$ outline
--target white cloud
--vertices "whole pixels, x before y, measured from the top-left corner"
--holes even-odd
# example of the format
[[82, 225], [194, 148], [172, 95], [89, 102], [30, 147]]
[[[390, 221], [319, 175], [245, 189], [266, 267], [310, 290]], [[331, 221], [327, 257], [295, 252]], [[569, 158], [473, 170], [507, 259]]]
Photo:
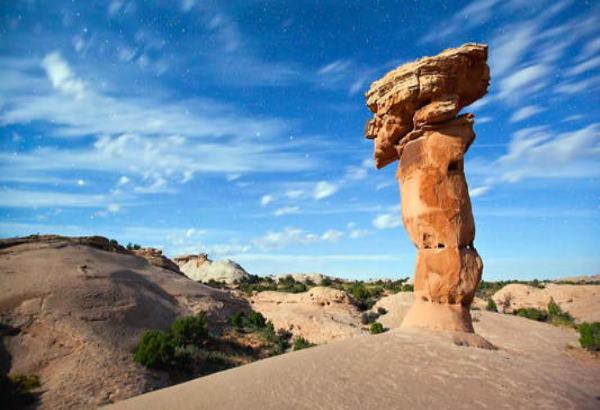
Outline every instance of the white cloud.
[[388, 213], [384, 214], [380, 214], [375, 217], [372, 222], [373, 226], [378, 229], [390, 229], [395, 228], [401, 225], [402, 221], [400, 215], [397, 213]]
[[260, 200], [260, 202], [261, 206], [265, 207], [266, 206], [274, 200], [274, 198], [272, 195], [266, 194], [268, 195], [263, 195]]
[[318, 70], [318, 74], [321, 75], [334, 74], [338, 74], [348, 70], [351, 65], [351, 62], [347, 60], [337, 60], [324, 66]]
[[116, 203], [111, 203], [106, 207], [107, 212], [115, 214], [116, 213], [120, 212], [121, 208], [121, 205]]
[[536, 26], [533, 22], [530, 21], [511, 26], [499, 36], [492, 39], [490, 50], [490, 60], [491, 72], [496, 76], [501, 76], [509, 72], [520, 60], [533, 43], [535, 39]]
[[[51, 136], [69, 136], [108, 135], [131, 133], [152, 137], [158, 135], [177, 135], [193, 138], [208, 138], [214, 141], [229, 141], [233, 138], [241, 138], [248, 142], [258, 140], [257, 133], [261, 135], [260, 141], [264, 144], [266, 140], [279, 135], [288, 129], [288, 124], [278, 119], [260, 118], [252, 118], [230, 106], [206, 99], [200, 99], [174, 102], [158, 100], [153, 98], [116, 97], [96, 91], [85, 85], [83, 81], [76, 78], [68, 64], [57, 52], [47, 54], [42, 63], [45, 68], [52, 87], [61, 93], [54, 93], [40, 82], [41, 78], [28, 74], [34, 67], [29, 67], [26, 62], [6, 62], [2, 73], [8, 78], [12, 78], [11, 83], [0, 83], [0, 89], [11, 104], [0, 113], [0, 121], [4, 124], [11, 124], [38, 121], [43, 121], [60, 125], [48, 133]], [[36, 93], [31, 92], [31, 85], [35, 85]], [[73, 99], [73, 95], [86, 98]]]
[[281, 231], [270, 231], [261, 237], [253, 240], [253, 244], [263, 250], [280, 249], [295, 245], [307, 245], [322, 242], [336, 242], [343, 236], [343, 232], [333, 229], [327, 230], [321, 234], [311, 233], [299, 228], [288, 227]]
[[587, 42], [580, 54], [577, 58], [578, 62], [586, 59], [600, 52], [600, 36], [598, 36]]
[[13, 189], [4, 189], [0, 191], [0, 207], [15, 208], [33, 208], [56, 207], [91, 208], [106, 206], [108, 205], [109, 198], [103, 195], [98, 195], [76, 194], [42, 191], [19, 190]]
[[469, 190], [469, 195], [473, 198], [479, 197], [484, 195], [486, 193], [491, 189], [491, 186], [487, 185], [483, 185]]
[[182, 0], [181, 3], [181, 8], [183, 12], [187, 12], [191, 10], [194, 6], [196, 2], [196, 0]]
[[361, 167], [354, 166], [351, 166], [347, 167], [346, 172], [345, 179], [354, 180], [358, 181], [359, 180], [363, 180], [367, 177], [368, 173], [368, 171], [366, 167], [360, 166]]
[[185, 236], [187, 238], [193, 237], [196, 232], [196, 229], [192, 228], [191, 228], [187, 230], [186, 229]]
[[470, 191], [473, 197], [484, 195], [495, 185], [505, 182], [514, 183], [529, 178], [600, 178], [600, 169], [597, 165], [600, 160], [600, 123], [595, 123], [580, 129], [556, 134], [552, 132], [550, 127], [544, 126], [528, 127], [515, 132], [512, 136], [508, 146], [508, 152], [486, 167], [487, 178], [482, 185]]
[[80, 186], [84, 186], [86, 184], [84, 180], [82, 179], [78, 179], [76, 182], [77, 185]]
[[584, 79], [579, 81], [573, 82], [564, 82], [559, 84], [555, 87], [555, 91], [560, 94], [568, 95], [572, 95], [584, 92], [590, 92], [596, 90], [600, 85], [600, 76], [597, 76]]
[[474, 0], [460, 10], [440, 27], [436, 27], [432, 30], [424, 37], [423, 42], [439, 41], [451, 37], [460, 31], [477, 27], [487, 22], [494, 14], [493, 8], [500, 0]]
[[285, 207], [279, 208], [274, 211], [274, 216], [281, 216], [293, 214], [296, 214], [300, 212], [300, 208], [297, 206], [289, 206]]
[[295, 244], [302, 244], [304, 245], [316, 242], [320, 240], [320, 236], [306, 232], [302, 229], [290, 227], [278, 232], [276, 231], [269, 231], [262, 237], [255, 240], [253, 243], [262, 249], [280, 249]]
[[324, 241], [332, 242], [336, 242], [343, 236], [343, 232], [334, 229], [330, 229], [323, 233], [321, 237]]
[[517, 122], [522, 121], [535, 115], [540, 112], [544, 111], [544, 108], [537, 105], [528, 105], [521, 108], [514, 112], [510, 118], [510, 122]]
[[128, 184], [130, 181], [130, 179], [126, 176], [121, 176], [118, 181], [117, 184], [117, 186], [120, 186]]
[[500, 92], [499, 97], [511, 101], [517, 101], [524, 98], [528, 95], [539, 90], [543, 89], [547, 82], [547, 79], [551, 71], [551, 67], [543, 64], [534, 64], [516, 71], [513, 73], [503, 78], [500, 82]]
[[356, 229], [352, 229], [349, 234], [349, 237], [352, 239], [356, 239], [364, 237], [368, 235], [370, 231], [366, 230]]
[[567, 75], [572, 76], [578, 75], [589, 71], [598, 69], [600, 66], [600, 56], [592, 58], [581, 63], [576, 65], [568, 70], [567, 71]]
[[114, 15], [120, 11], [124, 4], [124, 0], [112, 0], [109, 5], [108, 10], [109, 17]]
[[503, 171], [501, 175], [504, 180], [514, 182], [527, 177], [547, 178], [552, 177], [591, 177], [600, 175], [600, 170], [596, 163], [600, 158], [600, 122], [578, 130], [556, 134], [552, 133], [547, 127], [536, 127], [522, 129], [514, 134], [509, 144], [507, 153], [498, 160], [498, 164]]
[[75, 96], [77, 99], [81, 99], [85, 94], [85, 86], [84, 82], [76, 78], [73, 74], [70, 68], [58, 52], [54, 52], [45, 56], [42, 62], [42, 65], [53, 87], [63, 93], [69, 95]]
[[326, 181], [320, 181], [314, 186], [313, 197], [314, 199], [319, 200], [330, 196], [336, 193], [339, 188], [335, 185]]
[[290, 199], [297, 199], [303, 196], [304, 196], [305, 192], [303, 190], [297, 189], [298, 190], [293, 189], [285, 192], [286, 197]]

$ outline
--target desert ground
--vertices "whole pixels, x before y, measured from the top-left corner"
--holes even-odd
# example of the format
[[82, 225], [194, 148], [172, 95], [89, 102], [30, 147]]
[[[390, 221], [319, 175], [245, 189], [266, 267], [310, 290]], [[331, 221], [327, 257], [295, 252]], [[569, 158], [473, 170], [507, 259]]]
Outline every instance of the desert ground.
[[557, 408], [597, 409], [600, 401], [600, 362], [570, 354], [567, 346], [576, 344], [577, 338], [574, 332], [516, 317], [486, 312], [477, 312], [476, 331], [497, 346], [499, 350], [486, 350], [455, 345], [450, 335], [432, 332], [398, 329], [379, 335], [358, 337], [272, 358], [141, 396], [113, 405], [114, 409], [205, 408], [247, 408], [251, 409], [276, 408], [319, 409], [384, 408]]
[[[310, 286], [296, 293], [272, 290], [244, 292], [238, 284], [218, 288], [195, 282], [178, 269], [177, 265], [155, 250], [128, 250], [101, 237], [68, 238], [55, 236], [37, 236], [0, 242], [0, 316], [2, 320], [2, 374], [40, 376], [35, 408], [92, 408], [113, 403], [118, 408], [321, 408], [442, 407], [470, 407], [474, 404], [534, 408], [597, 408], [600, 398], [600, 362], [597, 356], [580, 349], [575, 328], [542, 323], [513, 315], [485, 311], [485, 301], [477, 299], [473, 311], [475, 331], [497, 347], [496, 351], [468, 347], [452, 333], [398, 329], [413, 300], [412, 291], [386, 292], [366, 311], [348, 291], [326, 286]], [[176, 317], [205, 313], [211, 330], [223, 332], [232, 313], [259, 311], [275, 327], [319, 345], [312, 348], [265, 358], [272, 354], [256, 354], [235, 364], [240, 366], [170, 387], [186, 378], [174, 379], [169, 372], [144, 367], [132, 360], [132, 354], [144, 330], [165, 330]], [[600, 302], [596, 285], [560, 285], [550, 283], [543, 289], [521, 284], [509, 284], [494, 293], [493, 299], [503, 302], [510, 298], [510, 305], [498, 309], [514, 310], [524, 306], [544, 307], [550, 297], [578, 321], [595, 319]], [[377, 313], [376, 319], [388, 332], [372, 336], [363, 316]], [[251, 333], [242, 340], [254, 348], [261, 342]]]

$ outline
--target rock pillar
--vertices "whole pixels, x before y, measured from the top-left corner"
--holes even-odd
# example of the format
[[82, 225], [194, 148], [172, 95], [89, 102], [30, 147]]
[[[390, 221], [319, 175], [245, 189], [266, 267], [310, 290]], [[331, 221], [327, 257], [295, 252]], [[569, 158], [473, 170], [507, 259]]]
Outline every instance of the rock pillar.
[[437, 56], [424, 58], [397, 68], [373, 84], [366, 95], [368, 106], [376, 116], [367, 123], [366, 138], [374, 139], [376, 166], [380, 168], [398, 159], [399, 163], [397, 177], [400, 187], [403, 224], [417, 251], [414, 285], [414, 303], [404, 319], [402, 327], [422, 327], [439, 330], [472, 333], [473, 328], [469, 309], [482, 273], [483, 263], [474, 246], [475, 227], [464, 169], [464, 155], [475, 138], [472, 114], [456, 116], [460, 109], [485, 95], [489, 82], [489, 69], [487, 65], [487, 45], [467, 44], [459, 48], [446, 50]]

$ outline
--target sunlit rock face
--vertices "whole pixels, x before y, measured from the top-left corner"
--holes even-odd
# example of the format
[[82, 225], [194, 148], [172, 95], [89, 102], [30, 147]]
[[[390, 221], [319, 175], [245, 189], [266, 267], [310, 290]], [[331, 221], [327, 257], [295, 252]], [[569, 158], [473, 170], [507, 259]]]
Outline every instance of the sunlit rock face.
[[490, 80], [487, 62], [487, 45], [467, 44], [458, 48], [446, 50], [434, 57], [428, 57], [400, 66], [372, 84], [366, 95], [367, 105], [375, 115], [366, 125], [366, 138], [374, 140], [374, 158], [378, 169], [399, 159], [397, 177], [400, 187], [403, 224], [412, 242], [418, 248], [415, 275], [415, 302], [403, 321], [403, 327], [422, 327], [463, 332], [473, 332], [469, 308], [482, 273], [483, 264], [474, 246], [475, 227], [464, 169], [464, 155], [475, 138], [472, 114], [456, 115], [460, 110], [485, 95]]

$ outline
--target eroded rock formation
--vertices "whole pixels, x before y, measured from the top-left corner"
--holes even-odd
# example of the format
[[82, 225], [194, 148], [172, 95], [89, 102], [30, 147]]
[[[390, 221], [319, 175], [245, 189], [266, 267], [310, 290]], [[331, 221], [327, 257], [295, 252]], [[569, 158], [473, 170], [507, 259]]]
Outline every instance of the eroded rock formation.
[[214, 261], [208, 258], [208, 254], [202, 253], [198, 255], [187, 255], [174, 258], [175, 262], [183, 273], [190, 278], [196, 281], [207, 283], [211, 281], [222, 282], [229, 284], [242, 281], [249, 276], [242, 266], [231, 260], [225, 259]]
[[490, 80], [487, 62], [487, 45], [467, 44], [458, 48], [446, 50], [434, 57], [428, 57], [400, 66], [372, 84], [366, 95], [368, 108], [376, 115], [366, 125], [366, 138], [374, 140], [374, 154], [376, 166], [380, 168], [400, 159], [397, 175], [400, 186], [403, 223], [412, 242], [418, 248], [414, 282], [415, 300], [402, 325], [472, 333], [473, 329], [469, 308], [482, 273], [483, 264], [473, 245], [475, 228], [467, 185], [463, 169], [463, 157], [474, 139], [473, 114], [456, 115], [463, 108], [485, 95]]

